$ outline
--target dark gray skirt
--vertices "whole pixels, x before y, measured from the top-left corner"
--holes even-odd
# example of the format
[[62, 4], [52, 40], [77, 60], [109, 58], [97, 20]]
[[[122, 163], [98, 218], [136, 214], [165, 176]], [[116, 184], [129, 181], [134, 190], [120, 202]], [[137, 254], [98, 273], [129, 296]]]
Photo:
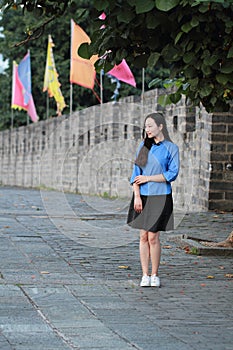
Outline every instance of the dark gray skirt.
[[133, 228], [137, 229], [141, 229], [152, 232], [165, 231], [174, 230], [173, 202], [172, 193], [167, 195], [157, 195], [147, 196], [141, 195], [143, 209], [141, 213], [137, 213], [134, 209], [134, 194], [130, 204], [128, 213], [127, 224]]

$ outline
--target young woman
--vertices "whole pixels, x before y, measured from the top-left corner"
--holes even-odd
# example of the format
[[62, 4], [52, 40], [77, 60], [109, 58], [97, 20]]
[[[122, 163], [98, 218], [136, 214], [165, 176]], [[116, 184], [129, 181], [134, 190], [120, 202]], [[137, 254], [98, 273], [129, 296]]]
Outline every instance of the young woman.
[[[127, 223], [134, 228], [140, 229], [140, 242], [139, 246], [142, 271], [143, 276], [141, 281], [140, 286], [145, 287], [149, 286], [154, 287], [160, 287], [160, 279], [158, 276], [158, 271], [160, 263], [161, 247], [159, 237], [160, 231], [172, 230], [174, 225], [173, 210], [173, 203], [171, 182], [175, 180], [179, 171], [179, 151], [178, 146], [173, 143], [169, 136], [164, 116], [159, 113], [152, 113], [147, 116], [145, 120], [144, 129], [145, 136], [138, 149], [136, 158], [130, 182], [133, 186], [133, 197], [129, 209]], [[150, 260], [152, 269], [151, 274], [149, 278], [149, 266]]]

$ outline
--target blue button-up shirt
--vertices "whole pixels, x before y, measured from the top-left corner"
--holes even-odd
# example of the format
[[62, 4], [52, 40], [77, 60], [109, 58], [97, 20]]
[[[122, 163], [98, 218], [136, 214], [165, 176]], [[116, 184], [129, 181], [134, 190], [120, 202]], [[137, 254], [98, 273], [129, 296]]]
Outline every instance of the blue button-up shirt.
[[[172, 142], [165, 140], [157, 144], [153, 144], [148, 154], [148, 160], [145, 166], [141, 167], [135, 164], [134, 165], [130, 183], [133, 184], [136, 176], [141, 175], [150, 176], [159, 174], [163, 174], [163, 175], [167, 182], [157, 182], [151, 181], [140, 185], [140, 194], [149, 196], [150, 195], [162, 195], [171, 193], [171, 182], [175, 180], [179, 172], [179, 147]], [[144, 144], [143, 140], [138, 148], [137, 155]]]

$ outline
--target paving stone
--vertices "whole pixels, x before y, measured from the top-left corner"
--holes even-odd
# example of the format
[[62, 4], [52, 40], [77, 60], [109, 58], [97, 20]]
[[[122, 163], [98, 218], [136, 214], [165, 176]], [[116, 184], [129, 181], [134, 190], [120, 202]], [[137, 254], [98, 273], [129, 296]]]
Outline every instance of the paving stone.
[[[48, 216], [40, 195], [40, 191], [18, 188], [0, 187], [0, 350], [75, 350], [102, 349], [127, 350], [131, 349], [146, 350], [202, 350], [230, 350], [232, 346], [232, 328], [233, 312], [231, 307], [232, 299], [233, 279], [226, 276], [232, 274], [232, 258], [221, 256], [199, 256], [187, 254], [179, 246], [175, 239], [176, 235], [188, 234], [192, 236], [219, 241], [225, 239], [232, 230], [233, 224], [233, 213], [218, 213], [212, 212], [186, 213], [182, 221], [174, 232], [161, 233], [162, 253], [160, 272], [162, 284], [161, 288], [139, 288], [141, 273], [138, 248], [138, 232], [128, 229], [125, 224], [128, 201], [119, 202], [119, 212], [113, 217], [114, 204], [96, 197], [88, 197], [88, 201], [78, 195], [66, 194], [66, 199], [77, 217], [69, 217], [69, 212], [60, 213], [60, 207], [58, 202], [52, 217]], [[56, 192], [49, 200], [56, 197]], [[102, 244], [106, 238], [106, 245]]]

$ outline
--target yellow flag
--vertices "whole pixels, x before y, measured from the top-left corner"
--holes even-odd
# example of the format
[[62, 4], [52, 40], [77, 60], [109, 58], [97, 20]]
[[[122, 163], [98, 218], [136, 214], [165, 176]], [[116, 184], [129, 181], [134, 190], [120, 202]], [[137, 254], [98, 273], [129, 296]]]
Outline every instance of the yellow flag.
[[54, 47], [53, 41], [52, 40], [51, 35], [49, 35], [48, 40], [47, 58], [44, 78], [44, 82], [43, 91], [47, 91], [49, 96], [49, 97], [53, 97], [56, 101], [57, 105], [57, 114], [60, 115], [62, 111], [66, 106], [63, 95], [62, 94], [60, 88], [61, 85], [58, 80], [58, 74], [56, 70], [55, 65], [52, 48]]

